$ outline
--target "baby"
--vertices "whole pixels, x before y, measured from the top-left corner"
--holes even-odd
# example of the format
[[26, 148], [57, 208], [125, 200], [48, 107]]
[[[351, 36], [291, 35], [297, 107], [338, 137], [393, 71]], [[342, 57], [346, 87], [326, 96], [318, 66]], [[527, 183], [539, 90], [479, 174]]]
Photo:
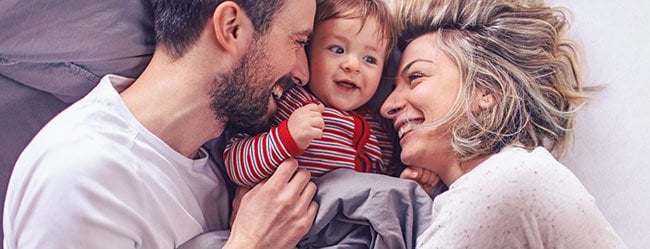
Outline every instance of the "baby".
[[399, 171], [392, 160], [393, 148], [389, 134], [380, 124], [377, 117], [367, 104], [375, 94], [380, 82], [384, 65], [393, 46], [390, 18], [385, 3], [380, 0], [318, 0], [314, 34], [307, 51], [309, 57], [311, 80], [306, 87], [296, 86], [281, 93], [277, 100], [278, 110], [272, 121], [275, 126], [268, 131], [254, 136], [239, 134], [230, 140], [224, 153], [224, 160], [229, 177], [238, 185], [251, 187], [272, 175], [278, 165], [287, 158], [296, 157], [300, 166], [311, 171], [314, 178], [337, 168], [346, 168], [358, 171], [395, 175]]

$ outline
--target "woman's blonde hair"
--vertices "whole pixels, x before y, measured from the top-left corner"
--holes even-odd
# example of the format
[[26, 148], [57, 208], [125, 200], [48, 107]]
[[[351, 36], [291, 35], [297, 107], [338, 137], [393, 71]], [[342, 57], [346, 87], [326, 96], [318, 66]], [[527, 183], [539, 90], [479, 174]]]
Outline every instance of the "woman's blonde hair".
[[[461, 88], [456, 102], [443, 122], [451, 123], [452, 145], [464, 160], [497, 152], [507, 145], [519, 144], [529, 149], [539, 146], [544, 146], [559, 156], [565, 153], [572, 141], [576, 111], [588, 100], [586, 93], [588, 89], [582, 86], [582, 69], [579, 62], [579, 50], [576, 44], [565, 37], [568, 26], [568, 9], [548, 7], [543, 1], [491, 0], [393, 0], [392, 8], [402, 49], [412, 40], [422, 35], [437, 32], [436, 46], [457, 64], [461, 72]], [[476, 105], [474, 96], [485, 92], [492, 94], [497, 104], [490, 110], [477, 111], [471, 107]]]

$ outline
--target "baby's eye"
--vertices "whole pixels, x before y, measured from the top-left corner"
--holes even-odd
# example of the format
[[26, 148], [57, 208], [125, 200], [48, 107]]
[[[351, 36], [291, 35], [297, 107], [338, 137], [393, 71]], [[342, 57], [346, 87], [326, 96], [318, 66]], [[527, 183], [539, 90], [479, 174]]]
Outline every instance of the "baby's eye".
[[345, 52], [344, 49], [339, 46], [332, 46], [328, 49], [332, 52], [338, 54], [343, 54]]
[[363, 58], [365, 62], [372, 64], [377, 64], [377, 59], [374, 57], [371, 56], [367, 56]]

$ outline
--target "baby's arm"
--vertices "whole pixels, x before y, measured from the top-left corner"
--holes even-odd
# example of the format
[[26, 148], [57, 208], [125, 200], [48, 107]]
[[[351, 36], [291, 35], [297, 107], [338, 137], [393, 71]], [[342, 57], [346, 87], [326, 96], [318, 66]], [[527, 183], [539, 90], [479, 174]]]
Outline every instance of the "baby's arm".
[[323, 108], [323, 105], [309, 104], [308, 105], [298, 108], [292, 113], [289, 119], [282, 122], [276, 127], [271, 128], [270, 132], [264, 132], [252, 137], [245, 134], [239, 134], [231, 139], [224, 152], [224, 162], [229, 176], [237, 185], [251, 187], [271, 176], [281, 162], [288, 158], [301, 154], [313, 139], [321, 137], [324, 124], [321, 113]]
[[302, 152], [297, 146], [289, 133], [287, 122], [283, 121], [276, 127], [271, 128], [268, 132], [264, 132], [252, 137], [245, 134], [239, 134], [232, 138], [226, 146], [223, 159], [228, 174], [231, 180], [238, 185], [243, 186], [252, 187], [273, 174], [280, 163], [287, 158], [301, 153]]

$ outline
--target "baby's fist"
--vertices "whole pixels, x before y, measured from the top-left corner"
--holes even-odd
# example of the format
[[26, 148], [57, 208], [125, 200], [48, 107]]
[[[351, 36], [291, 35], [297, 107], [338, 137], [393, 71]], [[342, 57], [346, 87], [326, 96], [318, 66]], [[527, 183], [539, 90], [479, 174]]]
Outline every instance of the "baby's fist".
[[324, 124], [322, 114], [324, 107], [322, 104], [310, 103], [295, 110], [290, 116], [288, 120], [288, 127], [291, 135], [300, 149], [306, 149], [314, 138], [321, 138], [323, 134]]

